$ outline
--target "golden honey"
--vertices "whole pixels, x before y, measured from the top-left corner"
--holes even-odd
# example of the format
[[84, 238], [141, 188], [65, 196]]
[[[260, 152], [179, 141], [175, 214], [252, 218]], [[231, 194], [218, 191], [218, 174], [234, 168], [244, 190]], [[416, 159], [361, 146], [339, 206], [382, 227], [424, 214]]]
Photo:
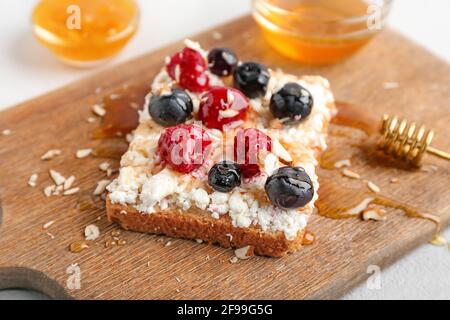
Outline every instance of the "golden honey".
[[37, 39], [63, 61], [82, 66], [87, 66], [98, 63], [117, 54], [124, 47], [137, 31], [139, 16], [139, 11], [135, 0], [41, 0], [35, 8], [32, 15], [33, 27], [33, 32]]
[[377, 32], [381, 30], [388, 13], [391, 1], [380, 1], [385, 5], [376, 7], [370, 1], [356, 0], [254, 0], [254, 16], [268, 42], [276, 49], [283, 54], [298, 61], [310, 64], [327, 64], [339, 61], [351, 55], [368, 43]]

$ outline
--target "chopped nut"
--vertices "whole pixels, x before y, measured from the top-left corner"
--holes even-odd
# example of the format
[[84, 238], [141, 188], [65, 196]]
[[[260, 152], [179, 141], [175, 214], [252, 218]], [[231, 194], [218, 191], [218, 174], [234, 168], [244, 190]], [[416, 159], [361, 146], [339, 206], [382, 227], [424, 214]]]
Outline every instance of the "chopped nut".
[[164, 245], [167, 247], [171, 246], [172, 242], [170, 241], [169, 241]]
[[388, 90], [391, 89], [395, 89], [399, 87], [399, 84], [396, 82], [386, 82], [384, 83], [383, 84], [383, 88]]
[[87, 149], [83, 149], [77, 150], [76, 154], [76, 158], [80, 159], [85, 158], [92, 154], [93, 150], [94, 149], [89, 148]]
[[246, 246], [242, 248], [240, 248], [234, 251], [236, 257], [241, 260], [245, 260], [253, 256], [253, 247], [251, 246]]
[[76, 241], [71, 244], [69, 248], [72, 253], [78, 253], [82, 251], [87, 248], [89, 248], [88, 243], [87, 241]]
[[292, 162], [293, 160], [290, 154], [289, 153], [278, 140], [274, 140], [273, 142], [272, 151], [273, 153], [283, 160], [287, 162]]
[[29, 179], [28, 181], [28, 185], [31, 187], [36, 187], [38, 176], [38, 174], [32, 174]]
[[96, 104], [92, 106], [92, 110], [94, 114], [100, 117], [104, 117], [106, 115], [106, 111], [102, 105]]
[[75, 177], [74, 176], [70, 176], [70, 177], [66, 179], [63, 185], [64, 190], [67, 190], [71, 188], [75, 180]]
[[175, 277], [175, 280], [179, 283], [182, 281], [177, 277]]
[[50, 176], [53, 180], [57, 186], [58, 186], [62, 185], [65, 181], [66, 180], [64, 176], [63, 176], [58, 172], [54, 170], [50, 170], [49, 172]]
[[96, 187], [93, 193], [93, 195], [95, 195], [97, 196], [102, 194], [106, 189], [106, 187], [112, 182], [109, 180], [102, 180], [98, 182]]
[[7, 129], [6, 129], [2, 131], [2, 135], [7, 136], [11, 135], [11, 130]]
[[66, 196], [68, 196], [76, 194], [80, 191], [80, 188], [76, 187], [78, 188], [74, 188], [64, 191], [63, 195]]
[[86, 227], [84, 233], [86, 241], [87, 240], [93, 241], [95, 240], [100, 236], [100, 232], [98, 227], [96, 225], [92, 224], [87, 226]]
[[201, 239], [196, 239], [196, 241], [198, 244], [202, 244], [203, 242], [203, 240]]
[[348, 159], [342, 159], [344, 160], [337, 161], [334, 165], [335, 168], [340, 169], [346, 167], [350, 167], [351, 165], [351, 161]]
[[238, 262], [239, 260], [236, 256], [232, 256], [234, 257], [231, 257], [229, 261], [230, 261], [230, 263], [234, 264]]
[[55, 223], [55, 221], [53, 220], [51, 221], [50, 221], [46, 223], [43, 225], [43, 229], [47, 229]]
[[367, 184], [368, 188], [373, 192], [375, 193], [379, 193], [381, 191], [379, 187], [377, 185], [370, 181], [368, 181]]
[[122, 246], [126, 244], [128, 242], [126, 240], [120, 239], [122, 240], [118, 240], [117, 244], [120, 246]]
[[89, 123], [95, 123], [96, 121], [97, 120], [93, 117], [90, 117], [85, 120]]
[[382, 209], [376, 208], [371, 208], [363, 211], [362, 216], [363, 220], [366, 221], [370, 220], [377, 221], [384, 221], [387, 219], [386, 215], [386, 211]]
[[44, 193], [46, 197], [50, 197], [56, 189], [56, 186], [54, 185], [50, 185], [52, 186], [48, 186], [44, 189]]
[[391, 178], [390, 181], [392, 183], [398, 183], [399, 181], [399, 179], [397, 178]]
[[140, 108], [139, 104], [135, 102], [131, 102], [130, 105], [131, 108], [137, 110]]
[[110, 164], [108, 162], [104, 162], [100, 164], [99, 167], [100, 170], [105, 172], [110, 168]]
[[441, 235], [438, 234], [434, 236], [434, 238], [429, 242], [433, 245], [438, 246], [443, 246], [447, 244], [447, 240]]
[[49, 239], [53, 239], [51, 240], [55, 239], [55, 237], [52, 233], [46, 232], [46, 236], [47, 235], [51, 238]]
[[434, 173], [438, 171], [440, 169], [437, 166], [433, 165], [426, 165], [421, 167], [421, 171], [428, 173]]
[[127, 211], [123, 210], [122, 211], [121, 209], [120, 214], [125, 215], [127, 214]]
[[347, 169], [344, 169], [342, 172], [343, 175], [349, 178], [354, 179], [360, 179], [360, 175], [359, 174], [354, 172]]
[[41, 156], [41, 160], [45, 161], [50, 160], [62, 154], [61, 150], [57, 149], [50, 149], [52, 150], [48, 150], [45, 154]]
[[218, 41], [223, 39], [223, 35], [219, 32], [218, 31], [214, 31], [212, 34], [213, 39]]

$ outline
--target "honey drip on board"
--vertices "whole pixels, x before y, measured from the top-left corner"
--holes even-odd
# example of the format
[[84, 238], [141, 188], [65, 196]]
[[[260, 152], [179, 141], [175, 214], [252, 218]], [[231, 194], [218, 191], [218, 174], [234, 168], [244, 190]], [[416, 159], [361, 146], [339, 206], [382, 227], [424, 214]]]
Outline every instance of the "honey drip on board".
[[138, 86], [134, 85], [132, 86], [126, 86], [112, 93], [105, 96], [102, 103], [106, 113], [102, 120], [100, 127], [95, 130], [92, 135], [93, 139], [97, 140], [101, 140], [101, 144], [95, 148], [94, 153], [96, 157], [116, 160], [120, 160], [121, 156], [128, 150], [128, 144], [125, 140], [126, 135], [132, 132], [137, 126], [139, 121], [138, 110], [142, 109], [148, 89], [148, 85], [142, 85]]
[[[319, 199], [316, 203], [319, 215], [333, 219], [342, 219], [360, 217], [361, 213], [372, 205], [377, 205], [402, 210], [408, 217], [424, 219], [434, 222], [437, 226], [438, 231], [440, 228], [440, 221], [439, 217], [427, 213], [423, 213], [418, 209], [414, 207], [380, 195], [360, 189], [349, 188], [332, 181], [329, 177], [320, 177]], [[320, 164], [321, 168], [328, 170], [336, 169], [336, 162], [346, 159], [351, 162], [358, 154], [367, 153], [366, 159], [372, 161], [377, 161], [377, 164], [389, 165], [389, 159], [376, 153], [376, 143], [371, 139], [378, 134], [381, 122], [360, 108], [352, 104], [341, 102], [336, 102], [338, 112], [336, 117], [332, 121], [333, 124], [362, 130], [369, 138], [363, 139], [357, 144], [348, 145], [348, 141], [345, 147], [331, 147], [322, 154]]]
[[147, 86], [127, 86], [105, 96], [102, 104], [106, 112], [100, 127], [94, 131], [93, 136], [94, 139], [102, 139], [122, 137], [131, 132], [137, 127], [139, 119], [138, 114], [138, 110], [141, 110], [144, 104], [145, 96], [149, 89]]
[[378, 205], [395, 209], [401, 209], [408, 217], [424, 219], [434, 222], [440, 229], [440, 221], [439, 217], [429, 214], [420, 212], [417, 208], [380, 195], [376, 194], [360, 189], [347, 188], [342, 185], [327, 179], [321, 181], [321, 185], [318, 192], [320, 197], [316, 203], [319, 215], [333, 219], [342, 219], [359, 217], [364, 210], [368, 209], [370, 205]]

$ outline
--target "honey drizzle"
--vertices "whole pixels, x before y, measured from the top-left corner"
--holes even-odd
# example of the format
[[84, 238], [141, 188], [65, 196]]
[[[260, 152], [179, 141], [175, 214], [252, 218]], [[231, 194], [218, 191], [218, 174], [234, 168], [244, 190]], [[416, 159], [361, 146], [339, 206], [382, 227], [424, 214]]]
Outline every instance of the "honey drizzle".
[[323, 179], [318, 192], [320, 197], [316, 203], [319, 215], [333, 219], [343, 219], [359, 217], [361, 213], [371, 205], [379, 205], [402, 210], [408, 217], [428, 220], [434, 222], [439, 230], [441, 221], [439, 217], [426, 213], [420, 213], [418, 209], [411, 206], [386, 197], [371, 193], [360, 189], [356, 189], [345, 187], [341, 184], [338, 184], [327, 179]]
[[[345, 219], [349, 218], [360, 217], [361, 213], [371, 205], [378, 205], [401, 210], [405, 213], [407, 217], [423, 219], [431, 221], [436, 224], [438, 232], [441, 227], [441, 222], [439, 217], [428, 213], [421, 213], [417, 208], [383, 196], [366, 191], [363, 189], [355, 189], [349, 188], [331, 181], [328, 177], [320, 177], [319, 199], [316, 203], [319, 215], [333, 219]], [[336, 104], [338, 111], [337, 115], [332, 121], [333, 124], [357, 129], [361, 130], [371, 137], [378, 133], [380, 129], [381, 122], [376, 120], [373, 116], [369, 115], [361, 108], [349, 103], [338, 101]], [[354, 145], [336, 148], [330, 148], [322, 154], [320, 164], [321, 168], [328, 170], [336, 170], [336, 162], [345, 159], [352, 161], [358, 153], [364, 151], [364, 141], [359, 145]], [[373, 154], [368, 158], [374, 158]], [[386, 161], [384, 158], [379, 161]]]

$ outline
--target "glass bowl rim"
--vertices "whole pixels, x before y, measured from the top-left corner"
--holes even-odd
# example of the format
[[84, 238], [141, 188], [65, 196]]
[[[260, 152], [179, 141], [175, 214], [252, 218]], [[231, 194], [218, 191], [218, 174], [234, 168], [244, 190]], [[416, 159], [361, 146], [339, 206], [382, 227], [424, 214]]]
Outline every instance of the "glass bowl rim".
[[[364, 22], [371, 18], [371, 14], [368, 13], [364, 15], [357, 16], [346, 18], [323, 18], [311, 17], [306, 14], [295, 13], [291, 11], [271, 3], [267, 0], [253, 0], [253, 5], [258, 11], [258, 6], [260, 5], [270, 12], [274, 12], [281, 15], [294, 17], [297, 18], [301, 17], [304, 20], [309, 20], [320, 21], [324, 23], [339, 23], [348, 24], [359, 23]], [[382, 17], [385, 17], [389, 12], [394, 1], [395, 0], [382, 0], [383, 4], [380, 6], [382, 9]]]

